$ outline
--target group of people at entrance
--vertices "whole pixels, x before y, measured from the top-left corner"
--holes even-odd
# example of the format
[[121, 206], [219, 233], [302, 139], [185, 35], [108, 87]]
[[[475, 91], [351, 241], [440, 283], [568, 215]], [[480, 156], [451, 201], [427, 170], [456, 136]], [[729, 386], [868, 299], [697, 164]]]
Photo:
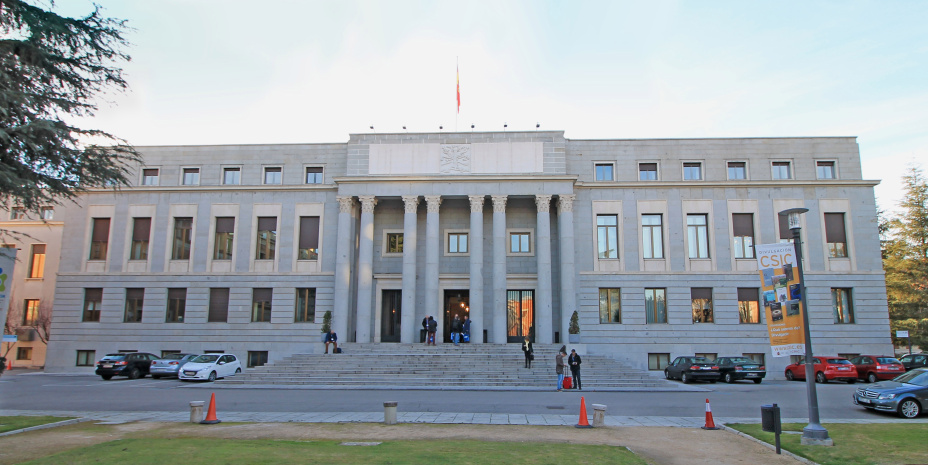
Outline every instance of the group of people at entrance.
[[[451, 339], [455, 346], [460, 342], [469, 343], [470, 339], [471, 320], [465, 315], [463, 320], [456, 314], [450, 324]], [[422, 320], [422, 326], [427, 335], [425, 342], [428, 345], [436, 345], [435, 340], [435, 336], [437, 329], [437, 323], [432, 316], [428, 316]]]
[[[559, 350], [555, 358], [557, 379], [557, 391], [574, 388], [582, 390], [580, 373], [582, 360], [579, 354], [577, 354], [575, 349], [572, 349], [568, 357], [566, 351], [566, 346], [562, 346]], [[529, 337], [525, 337], [521, 347], [525, 357], [525, 368], [531, 368], [532, 361], [534, 361], [534, 352], [533, 345]], [[569, 368], [572, 378], [571, 386], [565, 385], [565, 377], [567, 373], [565, 370], [565, 365]], [[566, 365], [563, 357], [567, 356]]]

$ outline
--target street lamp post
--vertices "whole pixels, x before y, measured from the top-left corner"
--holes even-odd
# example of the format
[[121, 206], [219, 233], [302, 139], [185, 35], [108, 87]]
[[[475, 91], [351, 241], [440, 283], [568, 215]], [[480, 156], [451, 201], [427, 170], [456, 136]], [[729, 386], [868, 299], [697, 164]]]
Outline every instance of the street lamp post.
[[803, 320], [805, 345], [805, 372], [809, 418], [809, 423], [803, 430], [801, 445], [833, 445], [833, 441], [829, 436], [827, 431], [820, 423], [814, 368], [814, 363], [811, 340], [809, 316], [809, 308], [807, 303], [806, 288], [804, 279], [800, 233], [801, 229], [800, 216], [810, 210], [804, 208], [791, 208], [778, 213], [787, 216], [789, 228], [792, 232], [800, 284], [800, 296]]

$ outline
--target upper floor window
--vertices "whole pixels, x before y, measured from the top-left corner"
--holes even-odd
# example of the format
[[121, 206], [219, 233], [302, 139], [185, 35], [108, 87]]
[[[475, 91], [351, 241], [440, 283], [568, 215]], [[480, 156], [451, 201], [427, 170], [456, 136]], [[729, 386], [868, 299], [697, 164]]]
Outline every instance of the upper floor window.
[[198, 168], [183, 168], [183, 174], [182, 185], [199, 185], [200, 169]]
[[836, 179], [835, 166], [835, 161], [818, 161], [816, 164], [817, 179]]
[[87, 288], [84, 292], [84, 302], [82, 318], [82, 322], [99, 322], [102, 303], [102, 288]]
[[854, 318], [851, 297], [851, 289], [845, 288], [831, 288], [834, 319], [834, 322], [840, 324], [847, 324], [854, 323]]
[[[319, 249], [319, 232], [320, 218], [317, 216], [311, 216], [307, 217], [300, 217], [300, 228], [299, 245], [298, 260], [317, 260]], [[400, 237], [400, 254], [402, 251], [402, 237]]]
[[639, 163], [639, 180], [644, 181], [650, 181], [658, 179], [658, 168], [657, 163]]
[[109, 230], [110, 228], [110, 218], [93, 218], [92, 233], [92, 241], [89, 260], [105, 260], [107, 254]]
[[778, 242], [783, 243], [792, 242], [793, 238], [793, 234], [788, 224], [788, 215], [778, 215], [779, 238]]
[[264, 167], [264, 184], [273, 185], [277, 185], [282, 184], [282, 167]]
[[25, 219], [25, 208], [23, 207], [13, 207], [11, 210], [11, 217], [10, 215], [11, 220], [20, 220]]
[[448, 253], [468, 253], [468, 233], [448, 233]]
[[305, 184], [321, 184], [324, 182], [323, 173], [323, 167], [306, 167], [305, 172]]
[[147, 260], [147, 254], [149, 247], [151, 218], [133, 218], [133, 231], [132, 240], [129, 260]]
[[728, 180], [743, 180], [747, 179], [746, 162], [728, 162], [727, 166], [728, 172]]
[[531, 253], [531, 232], [512, 232], [510, 235], [510, 248], [509, 252], [515, 254], [526, 254]]
[[621, 293], [619, 288], [599, 288], [600, 323], [621, 323]]
[[713, 308], [712, 303], [712, 288], [691, 288], [691, 300], [693, 323], [710, 323], [714, 322]]
[[142, 186], [155, 186], [159, 185], [159, 169], [149, 168], [151, 169], [143, 169], [142, 176]]
[[696, 162], [688, 162], [683, 164], [683, 180], [703, 180], [702, 169], [702, 163]]
[[643, 258], [648, 259], [653, 259], [664, 258], [662, 246], [662, 215], [658, 214], [644, 214], [642, 217], [642, 234]]
[[707, 214], [687, 214], [687, 221], [688, 245], [689, 258], [694, 259], [700, 259], [709, 258], [708, 249], [708, 239]]
[[223, 169], [223, 185], [241, 185], [241, 168], [237, 167], [229, 167]]
[[214, 249], [213, 260], [232, 260], [234, 240], [234, 233], [235, 217], [216, 217], [216, 225], [214, 241]]
[[749, 213], [734, 213], [732, 216], [733, 244], [734, 254], [735, 258], [743, 258], [754, 259], [754, 254], [753, 244], [754, 240], [753, 214]]
[[276, 246], [276, 237], [277, 217], [258, 217], [257, 241], [256, 254], [255, 258], [261, 260], [271, 260], [275, 258]]
[[144, 288], [128, 288], [126, 291], [126, 300], [125, 307], [124, 322], [142, 322], [142, 315], [144, 299]]
[[44, 270], [46, 258], [46, 244], [33, 244], [32, 249], [30, 265], [29, 278], [44, 278]]
[[390, 254], [403, 254], [403, 249], [404, 233], [398, 232], [390, 232], [386, 233], [385, 244], [385, 253]]
[[40, 299], [28, 299], [24, 301], [22, 324], [24, 326], [33, 326], [37, 324], [40, 304]]
[[739, 323], [760, 323], [760, 313], [759, 292], [757, 288], [738, 288], [737, 290], [739, 317]]
[[825, 213], [825, 223], [826, 241], [828, 245], [829, 252], [829, 256], [833, 258], [844, 258], [848, 257], [845, 219], [845, 213]]
[[210, 288], [208, 311], [208, 322], [227, 322], [230, 288]]
[[312, 288], [297, 288], [296, 291], [295, 314], [294, 322], [302, 322], [313, 323], [315, 319], [316, 289]]
[[172, 252], [171, 260], [188, 260], [190, 255], [192, 236], [192, 218], [174, 218], [174, 230]]
[[595, 166], [595, 181], [615, 181], [614, 172], [614, 163], [596, 163]]
[[598, 259], [615, 259], [619, 258], [618, 251], [617, 228], [617, 215], [610, 214], [604, 215], [597, 215], [597, 237]]
[[47, 221], [53, 219], [54, 215], [54, 208], [52, 207], [42, 207], [40, 210], [40, 218]]
[[772, 178], [779, 180], [785, 180], [792, 179], [791, 172], [791, 162], [772, 162]]

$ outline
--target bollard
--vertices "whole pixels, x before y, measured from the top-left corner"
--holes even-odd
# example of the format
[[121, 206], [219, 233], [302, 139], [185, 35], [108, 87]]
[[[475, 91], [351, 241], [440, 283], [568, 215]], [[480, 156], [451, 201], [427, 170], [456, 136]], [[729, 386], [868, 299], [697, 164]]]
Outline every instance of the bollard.
[[604, 427], [604, 421], [605, 413], [607, 406], [603, 404], [592, 404], [594, 412], [593, 419], [593, 427]]
[[190, 401], [190, 422], [198, 424], [203, 420], [203, 408], [206, 401]]
[[383, 403], [384, 407], [384, 424], [391, 425], [397, 424], [397, 401], [387, 401]]

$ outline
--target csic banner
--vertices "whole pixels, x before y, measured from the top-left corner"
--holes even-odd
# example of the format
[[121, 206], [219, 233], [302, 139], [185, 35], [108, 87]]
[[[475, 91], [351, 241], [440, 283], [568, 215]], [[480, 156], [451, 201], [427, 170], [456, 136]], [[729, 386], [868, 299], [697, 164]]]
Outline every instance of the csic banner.
[[805, 354], [804, 327], [801, 300], [802, 283], [800, 281], [793, 243], [755, 245], [757, 256], [759, 273], [762, 285], [762, 300], [766, 316], [772, 355], [776, 357]]
[[0, 322], [6, 322], [6, 318], [10, 295], [12, 290], [14, 264], [16, 260], [17, 249], [14, 248], [0, 247]]

